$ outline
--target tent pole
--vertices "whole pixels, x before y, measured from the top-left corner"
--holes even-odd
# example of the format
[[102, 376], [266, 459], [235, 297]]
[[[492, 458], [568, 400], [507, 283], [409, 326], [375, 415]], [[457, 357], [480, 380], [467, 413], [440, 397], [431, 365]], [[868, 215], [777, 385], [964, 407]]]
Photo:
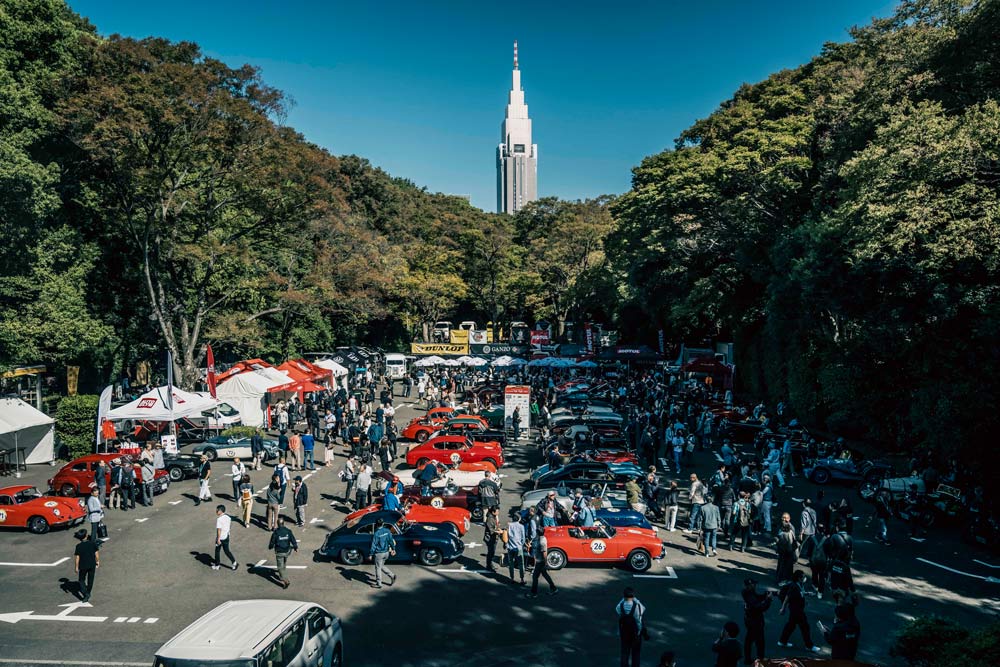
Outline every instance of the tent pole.
[[36, 408], [40, 413], [42, 410], [42, 376], [40, 372], [36, 374]]

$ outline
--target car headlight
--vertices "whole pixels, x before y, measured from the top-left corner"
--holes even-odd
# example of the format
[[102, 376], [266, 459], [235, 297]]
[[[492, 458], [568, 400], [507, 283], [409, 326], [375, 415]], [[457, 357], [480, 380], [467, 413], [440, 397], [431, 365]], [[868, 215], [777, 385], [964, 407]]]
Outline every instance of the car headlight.
[[53, 509], [52, 512], [54, 516], [59, 517], [61, 516], [61, 513], [59, 509]]

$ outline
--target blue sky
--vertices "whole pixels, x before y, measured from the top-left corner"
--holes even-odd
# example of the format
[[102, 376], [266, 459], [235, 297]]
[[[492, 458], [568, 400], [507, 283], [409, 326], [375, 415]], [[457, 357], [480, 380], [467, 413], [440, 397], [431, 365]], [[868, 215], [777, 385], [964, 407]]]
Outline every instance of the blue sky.
[[68, 0], [75, 11], [91, 19], [101, 33], [197, 41], [206, 53], [232, 64], [250, 63], [262, 68], [264, 79], [294, 100], [286, 122], [335, 154], [359, 154], [396, 176], [408, 178], [432, 191], [471, 195], [474, 204], [490, 211], [495, 207], [495, 151], [510, 82], [513, 39], [518, 39], [523, 83], [539, 151], [539, 194], [573, 199], [627, 191], [632, 169], [644, 157], [669, 147], [680, 132], [729, 97], [741, 83], [759, 81], [774, 71], [799, 65], [818, 53], [826, 41], [846, 41], [848, 28], [891, 13], [895, 3], [882, 0], [839, 0], [832, 2], [769, 0], [674, 2], [536, 0], [495, 3], [455, 0], [243, 1], [217, 0], [150, 2]]

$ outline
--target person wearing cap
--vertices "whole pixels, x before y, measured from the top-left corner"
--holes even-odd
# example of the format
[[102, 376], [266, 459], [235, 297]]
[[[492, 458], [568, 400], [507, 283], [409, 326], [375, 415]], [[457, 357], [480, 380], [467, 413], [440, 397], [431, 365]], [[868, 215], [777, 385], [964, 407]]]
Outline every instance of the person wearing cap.
[[393, 481], [386, 489], [383, 497], [382, 508], [384, 510], [397, 511], [402, 511], [399, 498], [396, 493], [398, 477], [394, 477]]
[[304, 527], [306, 507], [308, 502], [308, 489], [301, 475], [297, 475], [294, 479], [292, 497], [297, 527]]
[[748, 577], [744, 582], [742, 597], [744, 604], [744, 624], [746, 631], [743, 648], [745, 665], [753, 664], [752, 652], [756, 647], [756, 659], [763, 661], [765, 657], [765, 613], [771, 607], [772, 595], [769, 590], [762, 594], [757, 591], [757, 581]]
[[557, 525], [556, 516], [558, 502], [556, 498], [557, 494], [555, 490], [549, 490], [545, 498], [538, 504], [538, 513], [541, 517], [542, 527], [553, 527]]
[[99, 542], [87, 539], [88, 535], [87, 530], [81, 528], [75, 532], [74, 536], [78, 542], [74, 551], [74, 567], [78, 577], [78, 584], [81, 602], [89, 602], [93, 589], [96, 572], [100, 565], [99, 548]]
[[644, 624], [645, 606], [639, 601], [631, 587], [626, 587], [623, 593], [623, 597], [615, 607], [615, 612], [618, 620], [620, 647], [620, 666], [625, 667], [639, 667], [641, 646], [643, 638], [648, 638], [648, 632]]
[[641, 489], [638, 482], [643, 479], [640, 475], [630, 479], [625, 484], [626, 499], [630, 509], [642, 512], [641, 497]]

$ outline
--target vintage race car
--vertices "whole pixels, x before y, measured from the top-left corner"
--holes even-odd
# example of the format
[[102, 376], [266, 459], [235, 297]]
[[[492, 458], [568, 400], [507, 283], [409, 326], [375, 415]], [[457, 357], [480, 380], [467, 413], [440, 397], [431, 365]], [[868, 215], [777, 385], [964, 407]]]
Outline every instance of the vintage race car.
[[[393, 534], [396, 544], [395, 554], [387, 559], [392, 563], [404, 563], [417, 562], [431, 567], [455, 559], [463, 553], [465, 545], [457, 534], [449, 525], [418, 524], [404, 521], [400, 523], [387, 524]], [[370, 550], [375, 524], [366, 522], [362, 517], [345, 523], [329, 534], [318, 551], [318, 555], [337, 560], [348, 566], [358, 566], [370, 557]]]
[[869, 482], [876, 482], [890, 475], [893, 469], [887, 464], [864, 460], [860, 461], [854, 458], [829, 457], [819, 459], [810, 467], [805, 468], [804, 473], [807, 479], [818, 484], [825, 484], [833, 481], [848, 482], [852, 483], [860, 481]]
[[569, 562], [582, 562], [625, 563], [636, 572], [644, 572], [651, 567], [653, 560], [660, 559], [665, 555], [664, 545], [654, 531], [641, 528], [616, 528], [607, 526], [579, 527], [560, 526], [545, 528], [545, 534], [548, 545], [546, 563], [549, 568], [555, 570], [561, 569]]
[[437, 435], [463, 435], [476, 442], [490, 442], [502, 446], [505, 441], [505, 432], [489, 428], [488, 424], [483, 418], [469, 416], [450, 420], [437, 431]]
[[453, 527], [460, 536], [464, 536], [470, 527], [470, 512], [464, 509], [453, 507], [445, 507], [437, 508], [430, 505], [422, 505], [407, 501], [400, 512], [383, 510], [380, 502], [350, 513], [345, 519], [343, 523], [364, 517], [365, 521], [373, 522], [379, 518], [386, 522], [396, 523], [406, 520], [414, 523], [447, 524]]
[[[616, 527], [638, 527], [658, 531], [648, 520], [641, 511], [631, 509], [628, 505], [624, 491], [604, 489], [602, 493], [592, 497], [588, 496], [591, 505], [595, 510], [595, 519], [603, 524]], [[575, 492], [562, 486], [555, 489], [544, 489], [526, 492], [522, 496], [522, 511], [538, 505], [547, 495], [549, 491], [555, 490], [557, 494], [556, 498], [568, 518], [572, 515]]]
[[429, 461], [436, 461], [444, 463], [479, 462], [484, 461], [500, 467], [504, 464], [503, 450], [499, 445], [487, 443], [474, 443], [464, 436], [447, 435], [435, 437], [410, 449], [406, 455], [406, 461], [409, 466], [422, 467]]
[[572, 487], [579, 487], [590, 490], [598, 489], [606, 485], [610, 488], [621, 489], [629, 479], [633, 479], [638, 475], [632, 470], [623, 471], [611, 469], [608, 464], [596, 462], [585, 462], [583, 463], [570, 463], [556, 470], [547, 472], [531, 482], [536, 489], [553, 488], [562, 485]]
[[[217, 459], [230, 459], [239, 458], [245, 462], [253, 459], [250, 437], [215, 436], [193, 446], [191, 450], [191, 454], [198, 455], [204, 454], [211, 462]], [[265, 461], [277, 460], [280, 454], [277, 442], [271, 439], [263, 439]]]
[[[446, 469], [441, 472], [440, 477], [431, 484], [432, 488], [444, 487], [449, 483], [462, 488], [474, 488], [484, 479], [484, 471], [470, 471]], [[395, 473], [403, 484], [407, 486], [420, 485], [415, 479], [415, 474], [420, 470], [400, 470]], [[493, 479], [499, 484], [499, 479]]]
[[400, 438], [423, 443], [428, 439], [456, 414], [454, 409], [446, 407], [434, 407], [426, 415], [412, 419], [400, 432]]
[[[575, 471], [592, 470], [609, 471], [623, 475], [635, 477], [647, 474], [643, 470], [633, 463], [612, 463], [596, 461], [582, 461], [567, 464], [557, 469], [555, 473], [564, 468], [571, 468], [570, 476], [577, 475]], [[553, 472], [548, 465], [541, 465], [532, 472], [530, 477], [532, 481], [537, 481]]]
[[26, 484], [0, 488], [0, 528], [27, 528], [31, 533], [40, 534], [48, 532], [51, 527], [73, 526], [82, 522], [86, 516], [82, 500], [42, 495], [35, 487]]
[[[105, 460], [107, 489], [111, 488], [110, 476], [111, 462], [121, 457], [119, 454], [92, 454], [75, 459], [61, 468], [54, 477], [48, 480], [49, 489], [62, 496], [69, 497], [79, 495], [88, 495], [94, 482], [94, 477], [99, 460]], [[168, 489], [170, 481], [170, 474], [165, 470], [156, 470], [152, 487], [154, 495], [162, 493]], [[134, 464], [136, 479], [141, 479], [141, 469], [138, 464]]]

